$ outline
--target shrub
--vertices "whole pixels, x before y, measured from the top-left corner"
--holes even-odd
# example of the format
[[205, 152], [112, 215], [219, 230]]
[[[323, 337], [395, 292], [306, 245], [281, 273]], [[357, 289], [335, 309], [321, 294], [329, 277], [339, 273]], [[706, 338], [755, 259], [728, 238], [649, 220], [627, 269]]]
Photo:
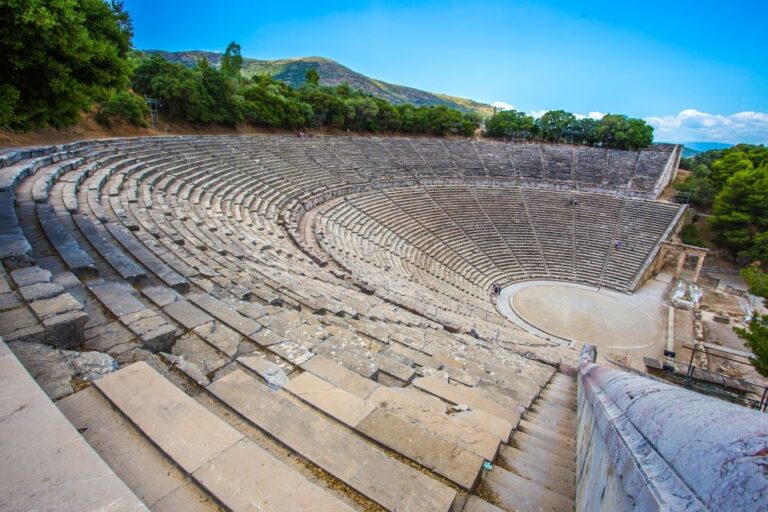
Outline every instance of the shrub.
[[136, 126], [147, 127], [146, 119], [149, 113], [149, 109], [144, 99], [134, 93], [127, 91], [119, 91], [111, 95], [101, 106], [97, 114], [96, 118], [98, 122], [106, 126], [110, 126], [112, 120], [116, 118], [120, 118], [125, 120]]

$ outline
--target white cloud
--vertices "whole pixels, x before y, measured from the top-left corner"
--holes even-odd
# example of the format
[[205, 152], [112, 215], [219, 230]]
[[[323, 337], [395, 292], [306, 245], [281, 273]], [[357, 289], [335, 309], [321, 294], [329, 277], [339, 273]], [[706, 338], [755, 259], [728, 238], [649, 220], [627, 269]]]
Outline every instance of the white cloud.
[[514, 106], [508, 103], [501, 101], [497, 101], [491, 104], [492, 106], [498, 108], [496, 109], [509, 110], [516, 110]]
[[644, 119], [655, 128], [654, 137], [655, 141], [678, 142], [713, 141], [718, 142], [735, 143], [742, 142], [760, 144], [768, 143], [768, 113], [746, 111], [729, 115], [711, 114], [692, 109], [686, 109], [673, 116], [652, 116]]
[[536, 119], [540, 118], [550, 110], [540, 110], [538, 111], [531, 111], [527, 114], [529, 115]]

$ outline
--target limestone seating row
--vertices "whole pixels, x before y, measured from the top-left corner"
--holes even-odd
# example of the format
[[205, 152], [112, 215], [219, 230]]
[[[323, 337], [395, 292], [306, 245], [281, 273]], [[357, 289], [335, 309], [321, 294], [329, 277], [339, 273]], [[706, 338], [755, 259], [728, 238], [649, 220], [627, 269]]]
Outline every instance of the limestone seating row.
[[4, 270], [0, 276], [0, 334], [8, 341], [41, 341], [65, 349], [81, 346], [83, 340], [83, 327], [88, 320], [88, 316], [83, 310], [83, 306], [59, 284], [52, 282], [52, 276], [50, 272], [37, 266], [31, 266], [13, 270], [7, 275]]

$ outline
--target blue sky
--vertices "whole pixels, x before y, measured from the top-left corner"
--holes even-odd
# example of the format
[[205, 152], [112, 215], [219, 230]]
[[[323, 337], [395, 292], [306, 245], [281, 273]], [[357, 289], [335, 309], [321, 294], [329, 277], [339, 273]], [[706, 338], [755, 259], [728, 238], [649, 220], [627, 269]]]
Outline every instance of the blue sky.
[[342, 1], [238, 2], [126, 0], [126, 6], [134, 21], [134, 46], [141, 49], [189, 50], [194, 49], [222, 51], [231, 40], [241, 43], [244, 56], [268, 59], [316, 55], [331, 58], [357, 71], [385, 81], [492, 103], [501, 102], [532, 113], [561, 108], [580, 114], [621, 113], [644, 118], [656, 127], [656, 139], [677, 142], [704, 140], [768, 143], [768, 61], [765, 22], [768, 18], [768, 1], [587, 1], [550, 0], [505, 2], [397, 1], [346, 2]]

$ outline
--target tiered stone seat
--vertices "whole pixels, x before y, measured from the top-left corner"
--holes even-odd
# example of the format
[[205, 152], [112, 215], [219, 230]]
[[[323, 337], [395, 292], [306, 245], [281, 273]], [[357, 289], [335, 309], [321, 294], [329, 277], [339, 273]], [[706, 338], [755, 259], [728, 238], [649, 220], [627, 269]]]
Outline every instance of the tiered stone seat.
[[[119, 371], [58, 402], [68, 418], [143, 502], [153, 508], [248, 510], [254, 503], [286, 509], [488, 510], [521, 508], [540, 491], [550, 505], [572, 508], [572, 496], [552, 496], [553, 489], [532, 482], [541, 472], [557, 474], [557, 469], [536, 467], [529, 459], [537, 438], [563, 441], [540, 397], [560, 363], [576, 357], [570, 350], [517, 329], [496, 313], [486, 293], [491, 282], [556, 277], [628, 288], [678, 208], [602, 194], [548, 190], [556, 187], [632, 188], [626, 180], [605, 185], [607, 155], [590, 148], [592, 171], [580, 171], [581, 148], [457, 140], [358, 137], [172, 136], [110, 140], [15, 152], [1, 156], [2, 260], [10, 273], [0, 281], [0, 327], [17, 342], [40, 342], [112, 356]], [[655, 187], [649, 163], [642, 187]], [[616, 238], [625, 242], [621, 251], [611, 249]], [[23, 273], [38, 276], [36, 282], [23, 281]]]

